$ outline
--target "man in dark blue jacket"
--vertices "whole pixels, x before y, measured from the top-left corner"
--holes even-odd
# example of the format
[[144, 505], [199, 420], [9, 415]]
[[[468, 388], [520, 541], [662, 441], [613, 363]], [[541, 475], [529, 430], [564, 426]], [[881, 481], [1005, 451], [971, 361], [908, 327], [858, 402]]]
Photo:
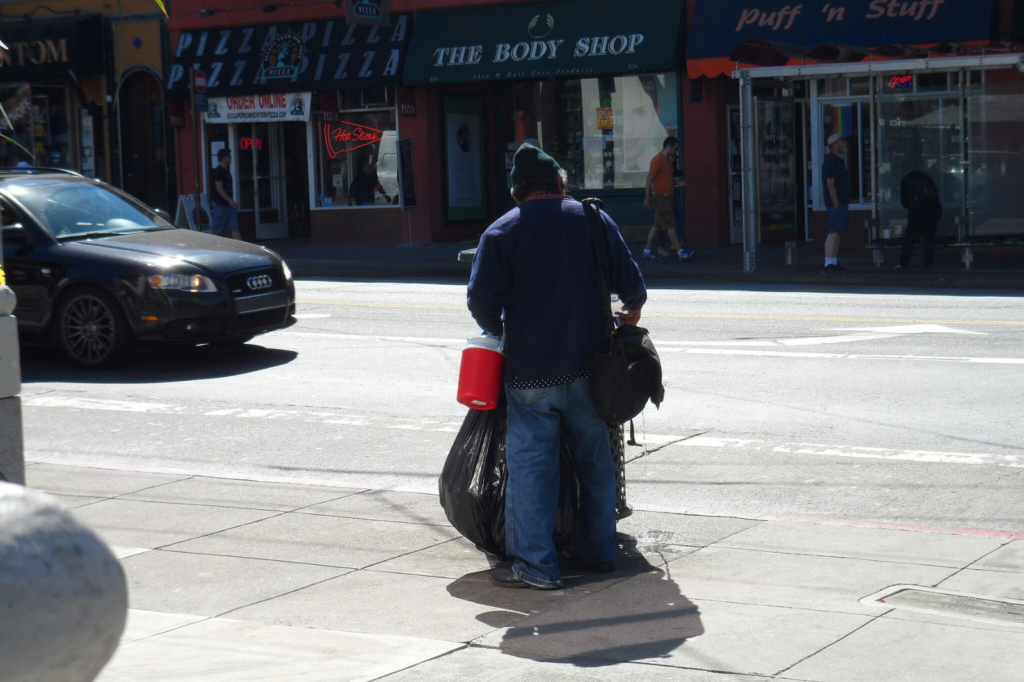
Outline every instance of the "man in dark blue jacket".
[[[498, 219], [481, 237], [469, 284], [468, 307], [483, 330], [495, 336], [507, 334], [505, 376], [508, 410], [507, 554], [515, 560], [511, 568], [497, 567], [490, 577], [495, 586], [552, 589], [562, 586], [557, 552], [552, 539], [558, 502], [560, 440], [564, 438], [572, 453], [575, 470], [580, 481], [580, 529], [576, 557], [584, 569], [613, 571], [616, 495], [614, 469], [606, 425], [596, 411], [590, 393], [589, 371], [594, 353], [608, 350], [603, 321], [599, 270], [592, 251], [592, 229], [581, 203], [565, 195], [566, 174], [549, 155], [527, 143], [516, 152], [512, 174], [512, 196], [520, 206]], [[608, 291], [617, 293], [626, 307], [618, 316], [624, 322], [636, 325], [647, 296], [642, 276], [613, 220], [601, 212], [603, 230], [593, 236], [603, 241]]]

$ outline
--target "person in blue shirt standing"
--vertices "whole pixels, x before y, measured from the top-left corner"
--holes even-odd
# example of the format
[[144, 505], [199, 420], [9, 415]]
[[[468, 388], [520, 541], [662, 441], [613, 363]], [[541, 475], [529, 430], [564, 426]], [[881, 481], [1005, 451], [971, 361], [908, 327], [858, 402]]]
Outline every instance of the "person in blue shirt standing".
[[827, 141], [829, 152], [822, 166], [822, 184], [824, 188], [824, 200], [828, 216], [828, 234], [825, 244], [825, 266], [822, 273], [832, 275], [844, 270], [838, 263], [838, 255], [841, 239], [849, 230], [850, 220], [849, 206], [852, 196], [850, 175], [843, 157], [847, 150], [847, 139], [838, 133], [830, 136]]
[[548, 154], [526, 143], [514, 155], [512, 196], [519, 205], [491, 225], [482, 235], [472, 269], [466, 304], [482, 330], [494, 336], [505, 336], [505, 383], [508, 407], [506, 514], [506, 549], [513, 565], [493, 569], [490, 580], [495, 586], [555, 589], [562, 586], [559, 558], [553, 539], [559, 492], [560, 442], [566, 440], [580, 484], [579, 536], [574, 561], [584, 569], [606, 572], [614, 569], [616, 487], [614, 469], [606, 425], [595, 409], [590, 392], [589, 371], [594, 354], [608, 349], [603, 320], [599, 269], [592, 254], [592, 237], [603, 241], [608, 291], [618, 294], [625, 307], [618, 315], [620, 321], [636, 325], [647, 296], [643, 278], [615, 223], [602, 211], [602, 229], [593, 233], [583, 205], [565, 194], [566, 173]]

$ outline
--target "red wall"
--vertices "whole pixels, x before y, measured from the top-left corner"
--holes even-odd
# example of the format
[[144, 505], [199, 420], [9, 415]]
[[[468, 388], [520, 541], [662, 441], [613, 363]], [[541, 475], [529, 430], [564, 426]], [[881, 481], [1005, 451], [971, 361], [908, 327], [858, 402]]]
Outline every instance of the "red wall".
[[738, 99], [738, 84], [730, 78], [703, 79], [702, 102], [692, 102], [690, 95], [691, 80], [684, 77], [682, 81], [683, 103], [683, 118], [684, 176], [686, 180], [686, 242], [688, 247], [706, 247], [729, 245], [729, 201], [728, 134], [725, 107]]

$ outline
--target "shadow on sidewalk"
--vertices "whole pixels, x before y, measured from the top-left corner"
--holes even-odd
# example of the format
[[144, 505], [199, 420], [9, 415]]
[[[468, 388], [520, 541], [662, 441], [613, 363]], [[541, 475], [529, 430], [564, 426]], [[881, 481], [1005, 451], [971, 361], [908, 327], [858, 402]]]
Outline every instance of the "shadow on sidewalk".
[[620, 548], [614, 574], [599, 574], [565, 571], [565, 589], [557, 592], [501, 589], [490, 585], [487, 571], [469, 574], [448, 585], [448, 591], [453, 597], [500, 609], [478, 615], [477, 619], [495, 628], [507, 628], [498, 649], [509, 655], [545, 662], [570, 664], [579, 667], [597, 667], [624, 662], [665, 658], [691, 638], [702, 636], [704, 631], [698, 607], [681, 594], [666, 565], [657, 567], [636, 549], [632, 538], [619, 534]]
[[296, 351], [262, 347], [257, 341], [239, 347], [193, 346], [171, 346], [152, 349], [135, 357], [124, 366], [107, 370], [79, 369], [67, 362], [55, 349], [47, 347], [24, 346], [21, 350], [23, 382], [27, 384], [43, 382], [146, 384], [151, 383], [166, 383], [231, 377], [261, 371], [290, 363], [299, 356]]

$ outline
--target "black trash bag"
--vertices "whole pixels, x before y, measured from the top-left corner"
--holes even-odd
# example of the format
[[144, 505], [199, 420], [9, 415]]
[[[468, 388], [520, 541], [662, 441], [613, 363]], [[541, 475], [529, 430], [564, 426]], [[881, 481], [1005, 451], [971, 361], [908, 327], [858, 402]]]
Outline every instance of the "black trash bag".
[[[469, 410], [446, 460], [439, 481], [440, 503], [453, 527], [480, 550], [501, 559], [506, 559], [505, 528], [505, 492], [507, 481], [507, 403], [503, 394], [496, 409], [488, 411]], [[579, 485], [567, 446], [563, 443], [561, 449], [561, 459], [559, 505], [553, 538], [557, 547], [571, 545], [578, 525]]]

